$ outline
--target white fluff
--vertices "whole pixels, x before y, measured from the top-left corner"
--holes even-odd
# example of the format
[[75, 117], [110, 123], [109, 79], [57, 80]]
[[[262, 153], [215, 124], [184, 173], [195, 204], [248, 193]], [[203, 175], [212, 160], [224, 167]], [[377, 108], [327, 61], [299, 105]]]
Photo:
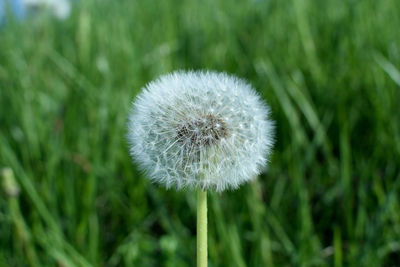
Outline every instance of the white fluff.
[[236, 188], [243, 183], [255, 178], [266, 166], [273, 143], [274, 124], [269, 118], [269, 109], [264, 103], [254, 89], [245, 81], [224, 73], [193, 71], [187, 72], [179, 71], [161, 77], [147, 85], [134, 101], [129, 120], [129, 131], [128, 136], [131, 155], [154, 182], [179, 189], [186, 187], [191, 188], [213, 189], [217, 191], [222, 191], [229, 188]]

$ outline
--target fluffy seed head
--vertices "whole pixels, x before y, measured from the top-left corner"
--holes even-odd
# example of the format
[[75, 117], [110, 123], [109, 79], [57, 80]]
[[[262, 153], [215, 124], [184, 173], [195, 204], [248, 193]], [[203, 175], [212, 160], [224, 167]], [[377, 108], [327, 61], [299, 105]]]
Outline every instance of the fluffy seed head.
[[269, 118], [269, 109], [250, 85], [242, 80], [224, 73], [208, 72], [186, 72], [178, 71], [160, 78], [148, 84], [134, 101], [129, 120], [129, 130], [128, 137], [130, 144], [130, 152], [141, 168], [146, 171], [151, 180], [169, 187], [175, 187], [179, 189], [184, 187], [210, 189], [222, 191], [228, 188], [236, 188], [241, 184], [256, 177], [265, 168], [273, 143], [273, 123]]

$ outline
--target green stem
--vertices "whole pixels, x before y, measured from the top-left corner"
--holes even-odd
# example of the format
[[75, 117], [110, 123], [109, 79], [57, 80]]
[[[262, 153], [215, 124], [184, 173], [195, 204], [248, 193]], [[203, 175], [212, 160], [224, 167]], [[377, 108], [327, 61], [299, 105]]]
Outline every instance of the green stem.
[[207, 191], [203, 191], [201, 188], [198, 188], [197, 195], [197, 267], [207, 267]]

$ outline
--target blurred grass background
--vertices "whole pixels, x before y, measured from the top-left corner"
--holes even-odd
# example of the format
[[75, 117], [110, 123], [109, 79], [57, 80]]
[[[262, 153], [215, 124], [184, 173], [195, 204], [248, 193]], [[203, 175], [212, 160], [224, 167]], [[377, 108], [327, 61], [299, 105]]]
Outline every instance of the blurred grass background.
[[59, 21], [45, 14], [18, 22], [10, 21], [0, 26], [0, 166], [3, 170], [0, 198], [0, 266], [195, 266], [195, 193], [167, 191], [148, 182], [131, 162], [125, 137], [127, 116], [131, 102], [142, 86], [159, 75], [178, 69], [210, 69], [227, 72], [249, 80], [271, 106], [277, 125], [277, 142], [268, 172], [239, 190], [209, 195], [209, 266], [400, 266], [400, 29], [400, 4], [398, 0], [374, 1], [334, 0], [250, 1], [216, 0], [194, 1], [81, 1], [67, 20]]

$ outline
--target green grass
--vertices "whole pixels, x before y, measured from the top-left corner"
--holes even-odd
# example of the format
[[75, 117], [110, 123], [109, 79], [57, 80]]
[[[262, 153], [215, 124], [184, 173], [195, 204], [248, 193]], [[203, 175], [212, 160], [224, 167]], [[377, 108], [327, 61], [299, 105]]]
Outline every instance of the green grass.
[[167, 191], [150, 183], [131, 162], [125, 137], [127, 116], [131, 102], [142, 86], [159, 75], [178, 69], [211, 69], [228, 72], [247, 79], [255, 86], [271, 106], [277, 125], [277, 141], [268, 171], [256, 181], [233, 191], [209, 195], [209, 266], [398, 266], [400, 259], [400, 4], [398, 0], [328, 1], [222, 1], [125, 1], [82, 2], [67, 21], [56, 21], [45, 15], [30, 19], [24, 23], [9, 23], [0, 27], [0, 167], [11, 167], [15, 176], [15, 185], [9, 177], [0, 194], [0, 266], [195, 266], [196, 193]]

